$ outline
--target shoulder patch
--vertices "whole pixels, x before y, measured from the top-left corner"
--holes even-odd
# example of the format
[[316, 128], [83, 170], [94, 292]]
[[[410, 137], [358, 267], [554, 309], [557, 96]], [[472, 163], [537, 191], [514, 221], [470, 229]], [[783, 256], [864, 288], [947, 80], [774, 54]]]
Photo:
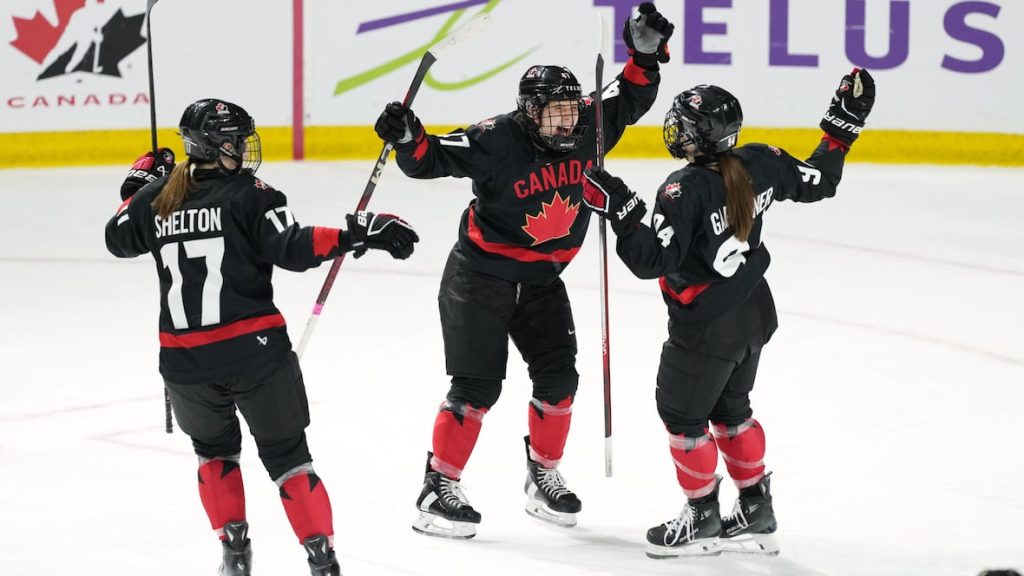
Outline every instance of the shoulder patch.
[[666, 185], [662, 195], [671, 201], [680, 197], [682, 193], [681, 188], [681, 182], [673, 182], [673, 183]]
[[781, 156], [781, 150], [778, 148], [774, 146], [770, 145], [767, 145], [768, 149], [772, 151], [776, 156]]
[[474, 125], [474, 127], [478, 128], [485, 131], [493, 130], [496, 125], [496, 117], [492, 117], [484, 120]]
[[253, 183], [256, 188], [262, 190], [268, 190], [272, 189], [271, 187], [258, 178], [254, 177], [254, 181]]

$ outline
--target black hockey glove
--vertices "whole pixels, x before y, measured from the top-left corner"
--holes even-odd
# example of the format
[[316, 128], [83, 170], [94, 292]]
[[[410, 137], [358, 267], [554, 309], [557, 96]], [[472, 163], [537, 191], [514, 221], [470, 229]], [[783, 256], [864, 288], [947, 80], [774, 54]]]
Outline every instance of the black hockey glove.
[[126, 200], [132, 196], [145, 185], [171, 173], [175, 165], [175, 154], [170, 148], [159, 148], [156, 156], [150, 151], [138, 157], [130, 170], [128, 175], [122, 185], [120, 191], [121, 199]]
[[387, 105], [375, 124], [375, 131], [382, 140], [395, 144], [404, 144], [412, 141], [423, 129], [419, 120], [412, 111], [401, 103], [396, 101]]
[[821, 129], [831, 137], [849, 146], [857, 139], [873, 106], [875, 99], [875, 82], [867, 70], [854, 68], [852, 72], [844, 76], [820, 124]]
[[395, 259], [406, 259], [414, 252], [414, 243], [418, 242], [419, 238], [412, 226], [397, 216], [389, 214], [361, 211], [346, 216], [348, 230], [341, 233], [341, 246], [346, 251], [354, 251], [354, 256], [359, 259], [368, 249], [387, 250]]
[[584, 172], [585, 177], [584, 186], [584, 200], [585, 205], [608, 219], [614, 232], [620, 236], [629, 234], [635, 231], [640, 224], [646, 212], [646, 207], [644, 201], [628, 188], [622, 180], [600, 169], [591, 169]]
[[639, 7], [639, 16], [635, 18], [627, 18], [623, 28], [622, 37], [628, 49], [629, 54], [637, 65], [647, 69], [658, 70], [658, 63], [667, 63], [670, 59], [667, 43], [674, 31], [674, 25], [661, 14], [651, 2], [644, 2]]

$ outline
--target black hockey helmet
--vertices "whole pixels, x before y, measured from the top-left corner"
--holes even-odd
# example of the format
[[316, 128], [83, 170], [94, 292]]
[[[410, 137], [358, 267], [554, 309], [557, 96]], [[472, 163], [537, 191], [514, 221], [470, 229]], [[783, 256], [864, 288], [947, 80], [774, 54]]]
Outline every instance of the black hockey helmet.
[[[518, 109], [527, 119], [526, 126], [532, 138], [543, 146], [555, 152], [569, 152], [579, 147], [588, 128], [583, 121], [582, 106], [582, 95], [579, 81], [567, 67], [548, 65], [535, 65], [528, 69], [519, 82]], [[550, 101], [569, 100], [576, 102], [578, 113], [578, 119], [571, 133], [567, 135], [544, 135], [539, 132], [541, 119], [544, 109]]]
[[705, 84], [696, 86], [677, 95], [665, 119], [663, 134], [665, 145], [673, 157], [683, 159], [687, 157], [685, 148], [692, 144], [706, 156], [713, 158], [731, 149], [736, 145], [743, 118], [742, 110], [739, 101], [729, 92], [719, 87]]
[[195, 102], [187, 107], [179, 124], [180, 134], [184, 143], [185, 152], [193, 162], [205, 163], [216, 162], [226, 171], [220, 160], [221, 156], [230, 157], [238, 163], [239, 168], [230, 172], [237, 172], [240, 168], [255, 172], [258, 168], [262, 160], [260, 140], [252, 117], [241, 107], [232, 103], [216, 99], [204, 99]]

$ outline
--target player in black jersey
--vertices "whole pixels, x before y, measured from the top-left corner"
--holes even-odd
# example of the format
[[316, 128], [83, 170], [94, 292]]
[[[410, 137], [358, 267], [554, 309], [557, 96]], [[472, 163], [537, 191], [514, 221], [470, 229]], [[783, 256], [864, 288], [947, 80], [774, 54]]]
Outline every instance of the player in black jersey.
[[[459, 482], [478, 437], [484, 416], [498, 399], [505, 374], [510, 336], [528, 365], [533, 391], [528, 411], [527, 462], [527, 513], [562, 526], [574, 526], [581, 503], [567, 487], [557, 468], [563, 455], [578, 378], [575, 363], [577, 348], [573, 318], [565, 287], [559, 276], [579, 250], [588, 228], [590, 212], [582, 204], [584, 170], [593, 165], [596, 153], [594, 99], [583, 96], [576, 76], [562, 66], [531, 66], [520, 79], [517, 110], [443, 136], [427, 135], [413, 112], [396, 102], [387, 106], [376, 124], [377, 135], [396, 146], [398, 164], [406, 175], [415, 178], [459, 177], [471, 179], [474, 197], [462, 217], [458, 241], [452, 249], [440, 284], [439, 303], [448, 373], [453, 382], [436, 418], [425, 480], [417, 505], [421, 513], [413, 528], [422, 533], [459, 538], [473, 537], [480, 516], [463, 497]], [[650, 3], [643, 3], [638, 17], [626, 19], [623, 35], [632, 55], [621, 74], [603, 90], [603, 118], [606, 147], [612, 149], [627, 127], [635, 122], [654, 104], [659, 80], [659, 64], [669, 61], [666, 44], [674, 28]], [[434, 523], [440, 517], [452, 523], [452, 528]]]
[[180, 428], [190, 436], [199, 460], [199, 493], [210, 522], [223, 544], [222, 575], [250, 575], [251, 557], [240, 464], [241, 434], [236, 408], [242, 413], [254, 437], [264, 466], [279, 488], [286, 515], [308, 555], [313, 576], [339, 575], [333, 544], [332, 512], [327, 492], [314, 470], [304, 431], [310, 419], [302, 375], [286, 330], [285, 321], [273, 302], [272, 274], [274, 266], [301, 272], [351, 250], [358, 257], [368, 249], [386, 249], [394, 258], [408, 258], [418, 238], [414, 230], [397, 216], [361, 212], [347, 217], [348, 230], [298, 226], [283, 194], [253, 175], [261, 160], [259, 138], [252, 119], [239, 105], [208, 98], [188, 106], [179, 125], [189, 161], [175, 166], [173, 153], [167, 148], [140, 156], [121, 189], [123, 203], [106, 226], [107, 249], [118, 258], [152, 253], [160, 283], [160, 367]]
[[[867, 71], [856, 69], [844, 77], [820, 126], [826, 134], [806, 162], [797, 160], [779, 148], [758, 143], [735, 148], [742, 121], [741, 105], [730, 93], [716, 86], [701, 85], [677, 95], [665, 119], [664, 138], [671, 155], [688, 160], [688, 165], [670, 175], [659, 189], [650, 225], [642, 224], [645, 203], [618, 178], [600, 170], [587, 174], [585, 203], [607, 215], [617, 236], [617, 254], [638, 278], [658, 278], [669, 313], [669, 338], [663, 347], [655, 394], [659, 413], [669, 433], [669, 445], [679, 483], [689, 501], [678, 518], [648, 530], [648, 556], [659, 558], [686, 555], [713, 555], [725, 550], [776, 555], [779, 549], [773, 538], [776, 527], [769, 482], [764, 466], [765, 438], [761, 425], [753, 419], [749, 399], [761, 350], [777, 327], [776, 309], [763, 275], [769, 264], [769, 253], [761, 241], [763, 215], [776, 199], [810, 203], [834, 196], [842, 174], [845, 156], [863, 127], [875, 99], [875, 84]], [[732, 515], [720, 517], [716, 468], [719, 451], [740, 494]]]

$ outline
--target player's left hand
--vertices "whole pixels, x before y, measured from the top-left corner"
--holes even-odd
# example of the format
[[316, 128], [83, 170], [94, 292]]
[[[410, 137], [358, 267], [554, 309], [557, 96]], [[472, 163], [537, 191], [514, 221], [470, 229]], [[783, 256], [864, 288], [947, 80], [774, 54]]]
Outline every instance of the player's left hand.
[[151, 150], [137, 158], [121, 187], [120, 194], [123, 201], [131, 197], [140, 189], [147, 184], [155, 181], [164, 176], [169, 175], [175, 166], [175, 154], [170, 148], [159, 148], [156, 155]]
[[674, 31], [674, 25], [665, 18], [656, 8], [653, 3], [645, 2], [639, 6], [639, 16], [627, 18], [623, 29], [622, 36], [630, 54], [637, 65], [645, 68], [656, 69], [659, 63], [666, 63], [670, 61], [670, 56], [667, 44]]
[[603, 169], [587, 169], [584, 173], [584, 196], [583, 200], [586, 206], [608, 219], [614, 232], [618, 235], [630, 234], [637, 229], [646, 213], [646, 205], [620, 178], [613, 176]]

